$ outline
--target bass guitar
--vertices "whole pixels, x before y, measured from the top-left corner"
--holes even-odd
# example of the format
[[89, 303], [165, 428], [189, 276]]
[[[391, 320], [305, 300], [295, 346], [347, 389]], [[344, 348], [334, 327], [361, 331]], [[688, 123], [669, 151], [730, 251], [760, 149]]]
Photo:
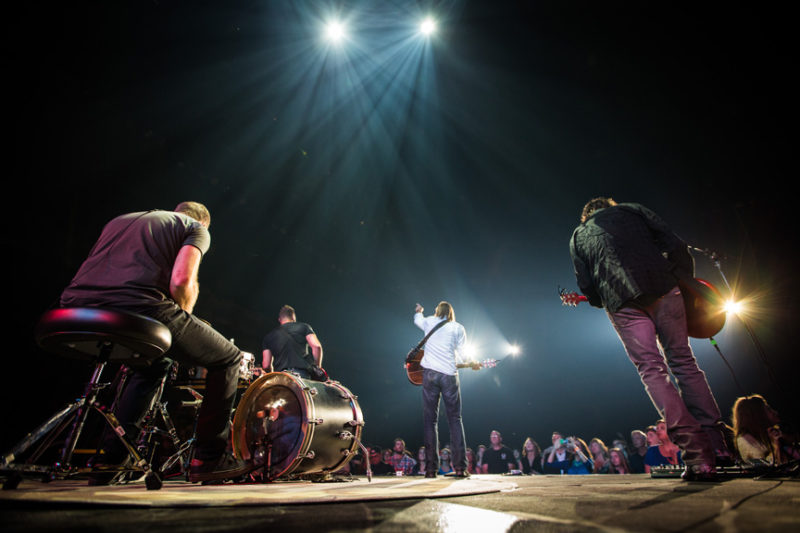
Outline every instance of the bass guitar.
[[[409, 381], [414, 385], [420, 386], [423, 382], [423, 369], [420, 364], [421, 360], [424, 355], [424, 348], [418, 350], [414, 350], [407, 356], [405, 366]], [[487, 359], [480, 362], [457, 363], [456, 368], [472, 368], [476, 370], [483, 368], [491, 368], [496, 366], [498, 360], [492, 359]]]
[[[688, 278], [679, 280], [679, 286], [683, 298], [687, 321], [688, 336], [695, 338], [710, 338], [717, 334], [723, 327], [727, 316], [723, 308], [723, 299], [718, 289], [709, 282], [699, 278]], [[587, 297], [576, 292], [568, 292], [564, 289], [560, 289], [559, 294], [563, 305], [576, 306], [581, 302], [589, 301]]]

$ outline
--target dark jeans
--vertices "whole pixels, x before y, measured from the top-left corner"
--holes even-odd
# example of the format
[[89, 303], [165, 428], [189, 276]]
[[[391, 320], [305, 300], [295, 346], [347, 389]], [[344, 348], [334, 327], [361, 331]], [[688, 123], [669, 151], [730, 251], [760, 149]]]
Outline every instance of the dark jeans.
[[[135, 441], [141, 419], [153, 401], [161, 380], [169, 370], [173, 359], [188, 366], [201, 366], [207, 369], [207, 373], [203, 401], [198, 414], [195, 457], [204, 460], [214, 459], [223, 453], [227, 447], [230, 428], [230, 420], [237, 389], [241, 350], [206, 323], [181, 309], [176, 303], [166, 303], [153, 306], [127, 306], [121, 309], [151, 317], [163, 323], [172, 333], [172, 344], [165, 357], [155, 361], [149, 367], [135, 370], [129, 379], [118, 404], [115, 414], [130, 438]], [[104, 446], [107, 456], [106, 463], [120, 462], [125, 456], [125, 452], [113, 433], [109, 432], [104, 439]]]
[[465, 437], [461, 413], [461, 401], [458, 375], [448, 375], [432, 370], [423, 368], [423, 420], [424, 442], [426, 449], [426, 472], [437, 472], [439, 468], [438, 418], [440, 397], [442, 398], [447, 416], [450, 433], [450, 443], [454, 470], [466, 471], [467, 465], [465, 453]]
[[[714, 466], [715, 450], [722, 453], [727, 452], [720, 411], [703, 372], [699, 367], [689, 344], [684, 305], [680, 290], [676, 287], [664, 296], [646, 307], [625, 307], [609, 316], [655, 407], [666, 422], [668, 433], [673, 442], [681, 448], [684, 462], [688, 465], [705, 463]], [[675, 379], [675, 385], [670, 378], [670, 372]], [[664, 353], [659, 350], [659, 343]]]

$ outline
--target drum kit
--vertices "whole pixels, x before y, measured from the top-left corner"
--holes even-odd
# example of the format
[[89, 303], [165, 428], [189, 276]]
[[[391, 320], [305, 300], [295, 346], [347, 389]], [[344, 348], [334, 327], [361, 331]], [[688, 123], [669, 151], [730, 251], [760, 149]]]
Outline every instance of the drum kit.
[[[361, 442], [364, 418], [356, 396], [347, 388], [336, 380], [317, 381], [304, 378], [291, 372], [275, 372], [263, 373], [255, 364], [253, 354], [243, 352], [239, 375], [239, 397], [235, 406], [231, 434], [231, 450], [238, 459], [249, 461], [257, 468], [248, 475], [250, 481], [270, 482], [277, 479], [328, 479], [336, 472], [346, 466], [359, 449], [366, 455], [367, 451]], [[173, 391], [191, 394], [188, 400], [181, 401], [181, 407], [191, 409], [195, 418], [190, 422], [195, 426], [197, 409], [202, 400], [204, 370], [200, 368], [174, 371], [171, 377]], [[187, 475], [194, 438], [194, 426], [187, 438], [179, 443], [173, 438], [171, 444], [175, 452], [162, 463], [161, 471], [165, 473], [178, 467], [181, 474]], [[165, 415], [164, 419], [168, 428], [173, 424]], [[370, 480], [372, 472], [366, 472]]]
[[[198, 367], [183, 367], [176, 362], [162, 379], [141, 421], [137, 434], [129, 438], [113, 415], [134, 369], [122, 362], [113, 383], [100, 383], [97, 369], [87, 389], [93, 394], [83, 397], [59, 412], [19, 442], [11, 451], [0, 456], [0, 477], [4, 489], [15, 489], [24, 475], [33, 475], [47, 481], [97, 472], [93, 463], [99, 456], [98, 448], [90, 443], [102, 431], [87, 431], [85, 437], [80, 436], [90, 409], [99, 413], [120, 437], [131, 457], [114, 471], [109, 483], [128, 482], [143, 478], [149, 491], [160, 489], [163, 479], [183, 476], [187, 480], [196, 438], [197, 420], [205, 389], [205, 369]], [[254, 469], [247, 475], [233, 481], [271, 482], [278, 479], [331, 480], [336, 472], [344, 469], [360, 449], [368, 457], [367, 450], [361, 442], [364, 418], [356, 397], [342, 384], [327, 377], [322, 381], [307, 379], [291, 372], [264, 372], [255, 365], [253, 354], [244, 351], [239, 370], [237, 397], [233, 411], [229, 449], [237, 459], [250, 462]], [[86, 467], [81, 467], [71, 461], [73, 453], [93, 455]], [[86, 415], [79, 420], [73, 416], [85, 402], [88, 406]], [[59, 439], [71, 424], [75, 427], [81, 426], [64, 441]], [[92, 429], [99, 420], [95, 416], [86, 427]], [[59, 460], [69, 443], [67, 461]]]

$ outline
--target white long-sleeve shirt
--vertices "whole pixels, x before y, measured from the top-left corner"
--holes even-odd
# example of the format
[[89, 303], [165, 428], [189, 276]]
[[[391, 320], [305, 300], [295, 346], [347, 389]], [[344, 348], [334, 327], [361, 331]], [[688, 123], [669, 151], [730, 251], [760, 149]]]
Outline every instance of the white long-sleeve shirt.
[[[456, 361], [461, 362], [460, 351], [466, 342], [466, 333], [464, 327], [455, 321], [451, 321], [441, 327], [429, 337], [424, 346], [424, 355], [420, 363], [422, 367], [449, 375], [457, 374]], [[445, 319], [434, 316], [424, 317], [422, 313], [415, 313], [414, 322], [416, 326], [423, 330], [426, 335], [434, 327]]]

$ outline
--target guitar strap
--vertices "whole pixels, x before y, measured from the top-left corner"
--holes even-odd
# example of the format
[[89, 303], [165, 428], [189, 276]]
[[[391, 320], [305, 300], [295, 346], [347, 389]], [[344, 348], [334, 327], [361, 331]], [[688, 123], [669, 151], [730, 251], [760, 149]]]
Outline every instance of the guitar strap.
[[441, 327], [447, 323], [447, 320], [442, 320], [428, 332], [418, 344], [411, 350], [407, 356], [406, 361], [410, 360], [413, 355], [419, 351], [431, 335]]

